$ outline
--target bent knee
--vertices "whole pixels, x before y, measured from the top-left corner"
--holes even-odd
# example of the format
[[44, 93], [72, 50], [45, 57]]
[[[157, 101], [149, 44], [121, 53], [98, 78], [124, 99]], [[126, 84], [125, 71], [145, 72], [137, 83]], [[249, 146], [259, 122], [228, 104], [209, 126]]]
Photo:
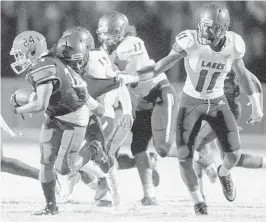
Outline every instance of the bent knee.
[[192, 159], [193, 156], [191, 151], [188, 146], [184, 145], [183, 146], [179, 146], [177, 149], [177, 157], [179, 161], [180, 162], [184, 162], [188, 160], [188, 159]]

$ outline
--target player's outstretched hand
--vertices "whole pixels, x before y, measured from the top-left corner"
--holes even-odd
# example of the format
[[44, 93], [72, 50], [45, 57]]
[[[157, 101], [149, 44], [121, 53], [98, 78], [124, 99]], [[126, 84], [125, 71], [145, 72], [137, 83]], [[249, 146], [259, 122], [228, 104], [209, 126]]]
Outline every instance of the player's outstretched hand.
[[257, 93], [253, 93], [253, 94], [249, 96], [249, 98], [252, 108], [252, 112], [250, 118], [247, 122], [248, 123], [254, 125], [252, 124], [256, 124], [260, 122], [263, 117], [264, 114], [263, 113], [261, 105], [258, 94]]
[[132, 115], [128, 114], [126, 114], [120, 119], [119, 124], [119, 126], [124, 128], [126, 129], [130, 129], [132, 127], [133, 123], [133, 119]]
[[263, 112], [260, 107], [256, 107], [252, 106], [252, 113], [249, 120], [246, 122], [253, 125], [261, 122], [262, 119], [264, 115]]

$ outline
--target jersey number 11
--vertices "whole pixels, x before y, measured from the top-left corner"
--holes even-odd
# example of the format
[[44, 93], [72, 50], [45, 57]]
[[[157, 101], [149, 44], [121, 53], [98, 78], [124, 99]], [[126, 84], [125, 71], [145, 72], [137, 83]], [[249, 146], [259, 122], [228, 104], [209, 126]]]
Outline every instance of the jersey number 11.
[[[207, 73], [208, 75], [208, 70], [203, 69], [203, 70], [200, 71], [200, 73], [198, 81], [196, 88], [196, 91], [201, 92], [202, 92], [203, 87], [206, 79]], [[211, 79], [210, 83], [207, 89], [205, 90], [208, 92], [212, 91], [214, 87], [218, 77], [221, 73], [222, 72], [214, 72]]]

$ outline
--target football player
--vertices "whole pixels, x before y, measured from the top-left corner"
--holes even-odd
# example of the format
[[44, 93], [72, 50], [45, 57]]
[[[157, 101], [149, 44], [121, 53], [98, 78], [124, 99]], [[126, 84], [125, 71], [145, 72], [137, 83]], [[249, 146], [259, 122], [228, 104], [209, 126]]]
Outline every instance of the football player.
[[[144, 205], [152, 205], [156, 204], [156, 200], [152, 180], [152, 173], [153, 171], [150, 157], [147, 151], [148, 145], [152, 137], [155, 148], [158, 154], [162, 157], [166, 157], [172, 144], [172, 135], [174, 127], [176, 113], [173, 111], [177, 108], [176, 97], [176, 93], [163, 72], [154, 78], [153, 73], [148, 73], [144, 76], [132, 75], [128, 75], [128, 73], [133, 73], [142, 68], [150, 64], [156, 63], [151, 60], [147, 52], [144, 42], [138, 37], [134, 36], [134, 32], [132, 32], [132, 28], [129, 24], [127, 17], [123, 14], [118, 12], [113, 12], [107, 15], [107, 32], [104, 38], [104, 41], [111, 58], [112, 63], [117, 66], [121, 74], [124, 73], [126, 78], [135, 78], [139, 80], [138, 84], [131, 85], [129, 88], [134, 111], [133, 114], [135, 118], [132, 129], [133, 137], [131, 146], [131, 150], [135, 160], [143, 188], [144, 196], [141, 202]], [[139, 103], [142, 103], [144, 108], [137, 111], [136, 110]], [[114, 153], [119, 147], [114, 145], [111, 152]]]
[[[92, 124], [88, 123], [87, 132], [85, 137], [87, 141], [91, 141], [96, 140], [101, 141], [102, 146], [105, 146], [104, 138], [108, 139], [113, 129], [112, 129], [114, 114], [115, 116], [113, 107], [117, 99], [121, 102], [123, 109], [124, 116], [121, 118], [120, 125], [126, 129], [130, 129], [132, 124], [132, 109], [130, 101], [130, 96], [128, 91], [125, 85], [124, 85], [107, 93], [99, 98], [102, 102], [105, 108], [105, 112], [102, 118], [103, 126], [103, 133], [101, 129], [101, 125], [98, 120], [96, 116], [91, 116], [90, 121], [91, 119]], [[111, 84], [117, 78], [117, 74], [113, 70], [112, 65], [105, 50], [99, 49], [95, 49], [89, 52], [89, 61], [87, 66], [82, 76], [88, 85], [88, 89], [91, 94], [95, 95], [90, 86], [93, 86], [92, 77], [99, 82], [103, 82], [109, 90], [116, 87], [111, 88], [107, 85], [111, 80]], [[93, 186], [92, 180], [92, 176], [90, 172], [96, 173], [100, 183], [100, 188], [102, 183], [103, 184], [107, 185], [105, 175], [101, 172], [97, 172], [94, 166], [89, 163], [88, 165], [82, 168], [79, 172], [83, 181], [90, 186]], [[81, 27], [73, 27], [68, 29], [64, 32], [63, 36], [70, 34], [75, 33], [82, 39], [90, 45], [89, 43], [93, 41], [93, 39], [89, 32], [85, 28]], [[69, 175], [69, 180], [70, 184], [65, 187], [70, 188], [64, 195], [68, 196], [73, 192], [73, 187], [79, 179], [74, 178], [80, 176], [76, 172], [76, 176]], [[97, 195], [96, 191], [95, 200], [99, 200], [103, 193], [103, 190], [106, 190], [107, 186], [102, 186], [106, 189], [100, 189]], [[95, 88], [96, 92], [100, 90]], [[127, 133], [126, 130], [124, 136]], [[87, 174], [84, 172], [87, 171]]]
[[[39, 169], [36, 168], [28, 165], [29, 164], [24, 163], [21, 161], [17, 159], [6, 157], [5, 157], [3, 153], [2, 142], [1, 144], [1, 171], [4, 172], [16, 175], [27, 177], [38, 180], [39, 174]], [[12, 131], [3, 118], [1, 114], [0, 116], [0, 119], [1, 129], [3, 129], [9, 136], [14, 137], [17, 135]]]
[[12, 109], [15, 114], [45, 112], [46, 119], [42, 126], [40, 139], [41, 153], [41, 162], [40, 179], [46, 202], [46, 207], [42, 210], [36, 213], [36, 215], [53, 215], [58, 213], [58, 208], [56, 204], [55, 191], [55, 177], [53, 171], [54, 167], [60, 174], [64, 175], [76, 171], [91, 159], [100, 164], [102, 170], [107, 171], [110, 165], [106, 156], [102, 149], [92, 143], [88, 148], [79, 150], [86, 132], [86, 128], [89, 118], [88, 108], [91, 112], [98, 113], [104, 113], [104, 108], [88, 94], [86, 82], [82, 79], [78, 73], [82, 73], [88, 62], [88, 53], [87, 46], [82, 40], [75, 36], [71, 35], [61, 38], [58, 42], [56, 50], [54, 55], [48, 53], [46, 41], [45, 37], [39, 33], [34, 31], [25, 31], [20, 34], [14, 39], [10, 55], [15, 57], [15, 62], [11, 64], [12, 69], [18, 74], [27, 73], [26, 77], [36, 92], [37, 99], [19, 107], [15, 101], [15, 94], [11, 98], [11, 105]]
[[[207, 123], [203, 124], [195, 145], [195, 150], [199, 151], [199, 155], [194, 155], [194, 160], [196, 156], [197, 157], [196, 161], [198, 162], [196, 171], [200, 181], [202, 180], [202, 169], [204, 169], [212, 182], [216, 181], [217, 176], [214, 159], [212, 157], [213, 148], [217, 149], [219, 144], [215, 141], [216, 135]], [[240, 87], [235, 74], [232, 70], [227, 75], [224, 84], [224, 92], [230, 108], [237, 122], [238, 122], [241, 116], [241, 104], [239, 100], [240, 91]], [[266, 168], [266, 158], [243, 153], [242, 152], [240, 158], [235, 167], [239, 167], [250, 168], [255, 169]], [[252, 81], [254, 85], [255, 93], [257, 93], [260, 101], [261, 106], [263, 109], [263, 93], [261, 84], [257, 77], [253, 74], [249, 73]], [[202, 182], [200, 182], [201, 190], [204, 197], [203, 191]], [[213, 143], [207, 146], [211, 142]]]
[[223, 192], [227, 200], [232, 201], [236, 198], [236, 190], [230, 172], [239, 160], [241, 154], [240, 149], [239, 134], [236, 121], [229, 107], [223, 91], [224, 80], [228, 72], [233, 69], [237, 76], [240, 83], [243, 87], [248, 95], [252, 105], [252, 113], [249, 122], [253, 124], [259, 123], [264, 115], [250, 77], [249, 72], [246, 68], [242, 59], [245, 53], [245, 44], [241, 36], [233, 32], [228, 30], [230, 23], [230, 18], [228, 10], [222, 5], [218, 3], [211, 3], [204, 6], [197, 21], [198, 26], [197, 30], [186, 30], [177, 35], [171, 51], [166, 57], [157, 62], [155, 66], [151, 66], [139, 71], [138, 73], [154, 70], [156, 75], [167, 70], [177, 61], [184, 58], [187, 77], [179, 105], [176, 136], [177, 150], [180, 166], [181, 176], [189, 191], [193, 199], [195, 212], [198, 215], [207, 214], [207, 206], [199, 189], [198, 183], [198, 179], [193, 167], [193, 162], [194, 144], [203, 120], [207, 121], [215, 132], [223, 150], [223, 163], [218, 168], [218, 176], [221, 182], [223, 188]]

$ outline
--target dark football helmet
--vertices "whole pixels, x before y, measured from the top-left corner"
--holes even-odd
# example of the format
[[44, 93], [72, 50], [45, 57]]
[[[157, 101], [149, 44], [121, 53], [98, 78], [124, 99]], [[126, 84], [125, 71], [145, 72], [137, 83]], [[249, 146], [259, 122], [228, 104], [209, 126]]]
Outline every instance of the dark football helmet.
[[[123, 14], [116, 11], [111, 13], [110, 13], [100, 18], [98, 25], [97, 33], [100, 41], [102, 42], [108, 47], [117, 45], [118, 43], [122, 41], [126, 34], [129, 26], [129, 23], [127, 17]], [[99, 35], [103, 35], [101, 36], [99, 38]], [[104, 35], [101, 34], [104, 33]]]
[[65, 61], [69, 66], [79, 74], [83, 74], [89, 59], [89, 52], [87, 47], [87, 43], [79, 37], [80, 36], [76, 34], [72, 34], [70, 35], [66, 35], [60, 38], [57, 44], [57, 53], [58, 57]]
[[85, 42], [89, 51], [95, 48], [94, 38], [93, 37], [91, 33], [86, 28], [78, 26], [74, 26], [74, 27], [69, 28], [66, 30], [64, 32], [62, 37], [69, 35], [76, 35]]
[[228, 11], [227, 8], [222, 5], [218, 3], [212, 3], [204, 6], [201, 11], [200, 14], [199, 18], [197, 20], [198, 28], [197, 30], [198, 40], [200, 44], [207, 45], [215, 46], [219, 43], [221, 39], [223, 39], [230, 25], [230, 16]]

